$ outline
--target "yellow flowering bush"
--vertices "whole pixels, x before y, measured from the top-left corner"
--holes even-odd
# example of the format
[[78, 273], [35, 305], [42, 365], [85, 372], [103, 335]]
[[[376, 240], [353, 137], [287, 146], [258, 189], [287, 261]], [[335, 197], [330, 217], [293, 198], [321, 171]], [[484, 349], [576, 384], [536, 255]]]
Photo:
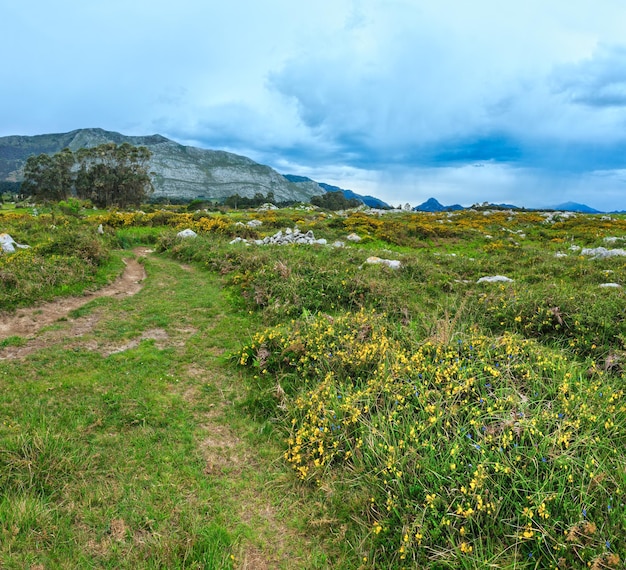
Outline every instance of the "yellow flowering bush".
[[[493, 563], [506, 567], [557, 567], [559, 561], [595, 560], [606, 551], [606, 543], [623, 556], [625, 545], [620, 540], [626, 529], [623, 493], [626, 480], [620, 450], [626, 445], [626, 407], [623, 380], [596, 370], [590, 376], [584, 366], [509, 332], [494, 338], [475, 333], [454, 338], [451, 342], [419, 342], [394, 333], [384, 316], [363, 310], [331, 317], [323, 314], [260, 332], [239, 354], [240, 365], [256, 367], [256, 376], [279, 386], [288, 433], [285, 457], [300, 479], [327, 489], [347, 478], [353, 495], [364, 497], [347, 516], [360, 522], [353, 532], [367, 559], [383, 567], [418, 566], [460, 567], [466, 558], [489, 552]], [[569, 531], [583, 520], [593, 521], [600, 530], [584, 546], [564, 539]]]

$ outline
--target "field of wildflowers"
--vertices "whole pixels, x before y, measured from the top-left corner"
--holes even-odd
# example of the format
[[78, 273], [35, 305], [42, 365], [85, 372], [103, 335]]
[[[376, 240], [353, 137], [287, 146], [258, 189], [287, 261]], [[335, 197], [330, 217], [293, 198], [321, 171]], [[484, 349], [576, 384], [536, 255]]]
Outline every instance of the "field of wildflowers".
[[[27, 268], [55, 266], [68, 280], [88, 281], [113, 248], [148, 241], [157, 251], [219, 274], [235, 314], [260, 313], [267, 328], [252, 333], [233, 359], [250, 383], [246, 411], [271, 425], [284, 446], [284, 461], [292, 468], [294, 480], [318, 507], [319, 517], [310, 530], [333, 536], [350, 568], [622, 568], [626, 557], [626, 366], [626, 256], [594, 259], [580, 255], [583, 247], [622, 247], [626, 240], [626, 218], [493, 210], [430, 214], [407, 212], [383, 215], [361, 212], [341, 214], [295, 209], [264, 212], [192, 213], [171, 209], [152, 212], [111, 212], [80, 219], [41, 215], [2, 219], [6, 231], [34, 248], [0, 258], [1, 308], [20, 301], [10, 295], [26, 280]], [[280, 228], [297, 227], [329, 242], [344, 239], [346, 247], [314, 246], [271, 247], [229, 243], [234, 236], [260, 239]], [[400, 260], [400, 270], [365, 263], [370, 255]], [[198, 232], [197, 239], [181, 240], [175, 234], [186, 227]], [[482, 277], [498, 275], [512, 279], [505, 283], [476, 283]], [[345, 241], [350, 232], [361, 236], [359, 244]], [[264, 222], [255, 228], [246, 225], [252, 218]], [[68, 244], [81, 244], [78, 256]], [[94, 232], [102, 223], [104, 235]]]

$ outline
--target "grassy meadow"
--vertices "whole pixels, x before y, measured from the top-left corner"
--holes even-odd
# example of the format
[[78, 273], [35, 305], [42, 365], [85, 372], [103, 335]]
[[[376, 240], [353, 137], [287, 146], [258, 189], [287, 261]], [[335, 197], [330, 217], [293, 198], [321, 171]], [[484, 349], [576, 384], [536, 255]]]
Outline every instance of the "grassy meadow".
[[[0, 230], [32, 248], [0, 257], [0, 309], [8, 314], [62, 295], [78, 295], [115, 279], [136, 246], [149, 247], [144, 288], [133, 297], [97, 299], [31, 337], [0, 337], [0, 568], [517, 568], [623, 568], [626, 557], [626, 294], [626, 256], [595, 258], [585, 248], [623, 249], [626, 243], [626, 217], [484, 210], [434, 214], [353, 212], [339, 214], [304, 208], [262, 211], [192, 212], [172, 208], [154, 211], [81, 213], [0, 211]], [[327, 240], [327, 245], [256, 246], [253, 241], [295, 226]], [[402, 262], [399, 270], [367, 261], [373, 256]], [[189, 227], [198, 237], [180, 240], [176, 232]], [[31, 347], [21, 358], [8, 358], [9, 351]], [[507, 277], [509, 281], [477, 282], [489, 276]], [[230, 244], [236, 236], [250, 241]]]

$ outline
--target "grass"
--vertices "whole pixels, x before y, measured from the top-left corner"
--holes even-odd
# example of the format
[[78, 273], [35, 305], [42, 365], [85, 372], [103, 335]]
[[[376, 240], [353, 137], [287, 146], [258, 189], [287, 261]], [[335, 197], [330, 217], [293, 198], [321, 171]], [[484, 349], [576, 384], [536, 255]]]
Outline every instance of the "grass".
[[[278, 489], [267, 492], [268, 481], [286, 477], [272, 463], [277, 443], [258, 433], [260, 428], [234, 410], [238, 392], [220, 352], [235, 348], [253, 322], [250, 316], [224, 319], [228, 303], [221, 298], [218, 281], [205, 274], [180, 268], [179, 264], [150, 258], [145, 262], [149, 276], [145, 288], [134, 297], [123, 300], [101, 299], [82, 309], [76, 318], [90, 317], [90, 310], [99, 317], [94, 329], [73, 343], [53, 343], [22, 361], [8, 360], [0, 364], [0, 416], [5, 419], [0, 426], [0, 484], [3, 499], [0, 505], [0, 567], [23, 568], [39, 564], [46, 568], [231, 568], [265, 557], [270, 567], [292, 567], [281, 550], [272, 551], [267, 544], [283, 541], [282, 536], [298, 536], [297, 521], [285, 522]], [[303, 539], [297, 549], [288, 551], [299, 567], [324, 567], [324, 554]], [[270, 512], [276, 528], [258, 530]], [[72, 327], [71, 318], [59, 326]]]
[[[117, 212], [80, 219], [55, 218], [59, 238], [45, 228], [50, 221], [8, 213], [7, 226], [18, 242], [35, 244], [44, 264], [55, 255], [72, 257], [71, 241], [84, 244], [62, 293], [81, 286], [95, 252], [104, 252], [97, 272], [113, 274], [121, 253], [108, 254], [112, 246], [148, 245], [162, 254], [146, 258], [146, 287], [133, 298], [96, 300], [40, 335], [53, 340], [21, 361], [0, 361], [0, 415], [9, 419], [0, 428], [1, 533], [0, 566], [198, 568], [619, 568], [626, 556], [624, 366], [626, 338], [623, 289], [601, 289], [602, 282], [626, 283], [624, 258], [592, 260], [569, 248], [607, 246], [604, 237], [626, 237], [626, 220], [596, 216], [547, 217], [538, 213], [476, 212], [374, 216], [356, 212], [345, 216], [295, 210], [211, 214], [167, 211], [146, 214]], [[230, 246], [233, 235], [257, 239], [295, 225], [331, 242], [354, 231], [365, 239], [347, 248]], [[92, 319], [94, 329], [68, 342], [61, 331], [72, 328], [74, 319]], [[365, 264], [369, 255], [401, 260], [401, 270]], [[508, 284], [477, 284], [479, 277], [500, 274], [514, 279]], [[31, 341], [15, 336], [1, 342], [16, 351]], [[181, 241], [175, 233], [188, 226], [200, 237]], [[235, 225], [251, 218], [264, 221], [257, 230]], [[91, 241], [100, 222], [106, 233]], [[25, 304], [44, 294], [42, 290], [24, 299]]]

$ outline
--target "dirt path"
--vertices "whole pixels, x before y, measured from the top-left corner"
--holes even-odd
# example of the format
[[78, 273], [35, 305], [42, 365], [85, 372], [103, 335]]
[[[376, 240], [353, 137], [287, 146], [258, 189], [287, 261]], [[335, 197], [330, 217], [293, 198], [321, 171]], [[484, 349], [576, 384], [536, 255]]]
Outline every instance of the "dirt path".
[[[175, 321], [172, 325], [138, 331], [136, 337], [112, 343], [91, 334], [98, 329], [98, 323], [120, 315], [107, 306], [98, 307], [77, 318], [61, 321], [60, 326], [41, 331], [42, 327], [50, 325], [94, 299], [105, 296], [122, 298], [133, 295], [142, 289], [146, 273], [143, 265], [135, 259], [126, 259], [124, 273], [111, 285], [80, 297], [64, 298], [33, 308], [19, 310], [15, 315], [0, 315], [0, 339], [18, 335], [24, 339], [16, 346], [0, 348], [0, 360], [22, 359], [39, 350], [60, 344], [66, 349], [78, 347], [99, 352], [105, 356], [137, 347], [142, 340], [153, 339], [158, 347], [173, 348], [182, 355], [191, 348], [185, 343], [201, 329], [210, 344], [186, 365], [185, 374], [181, 374], [173, 361], [171, 376], [178, 378], [172, 386], [172, 394], [179, 394], [196, 418], [199, 429], [196, 433], [198, 450], [205, 463], [204, 475], [225, 489], [231, 506], [233, 523], [230, 530], [237, 538], [234, 567], [238, 570], [264, 570], [283, 568], [308, 568], [308, 553], [313, 550], [308, 538], [282, 520], [289, 515], [281, 509], [275, 496], [277, 491], [268, 490], [268, 478], [258, 474], [267, 472], [276, 475], [270, 485], [281, 485], [280, 473], [251, 446], [245, 435], [245, 428], [231, 418], [233, 402], [239, 397], [241, 388], [220, 369], [219, 359], [224, 350], [221, 344], [213, 344], [224, 332], [218, 332], [223, 313], [202, 317], [196, 322]], [[156, 270], [146, 296], [136, 299], [138, 305], [171, 289], [176, 283], [168, 271], [160, 273]], [[195, 279], [195, 268], [180, 264], [184, 272], [175, 279]], [[173, 262], [153, 259], [155, 267], [160, 270], [175, 267]], [[151, 250], [141, 249], [133, 251], [139, 257], [146, 256]], [[115, 518], [115, 523], [126, 529], [130, 522]], [[239, 525], [249, 529], [244, 537]]]
[[[19, 310], [14, 314], [1, 314], [0, 319], [0, 340], [13, 336], [21, 336], [32, 337], [43, 327], [53, 323], [59, 319], [68, 315], [71, 311], [79, 308], [94, 299], [101, 297], [129, 296], [137, 293], [142, 287], [141, 282], [146, 278], [145, 268], [136, 259], [124, 259], [126, 267], [122, 275], [113, 283], [103, 288], [79, 297], [60, 298], [51, 302], [38, 306]], [[145, 255], [145, 249], [137, 252], [141, 255]]]

